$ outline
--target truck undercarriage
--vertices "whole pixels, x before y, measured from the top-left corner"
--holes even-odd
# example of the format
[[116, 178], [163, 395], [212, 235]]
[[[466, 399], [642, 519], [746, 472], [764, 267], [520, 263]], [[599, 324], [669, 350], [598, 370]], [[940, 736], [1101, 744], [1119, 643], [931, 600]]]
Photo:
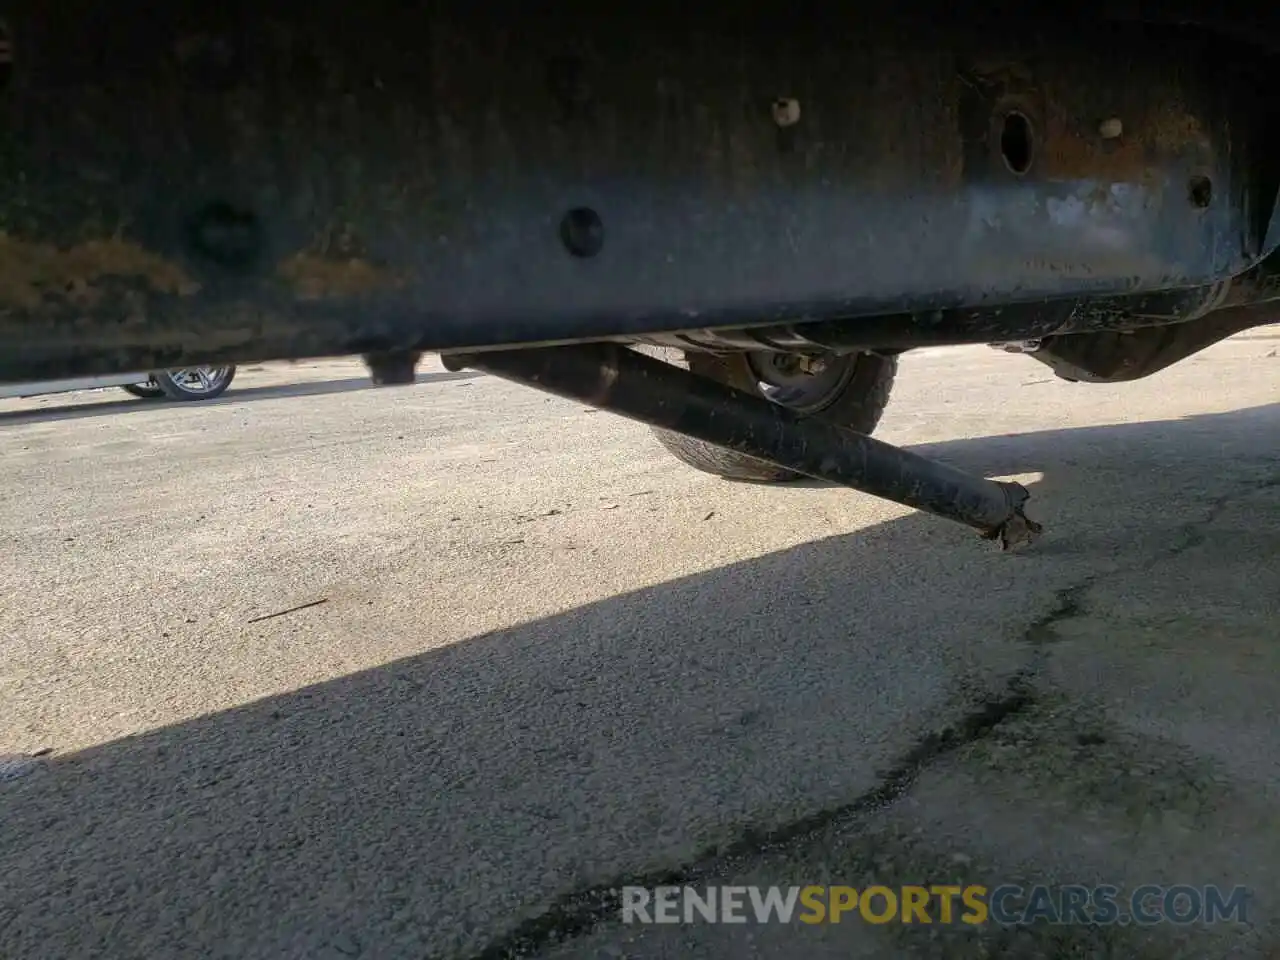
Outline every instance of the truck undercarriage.
[[[1014, 342], [1069, 380], [1115, 382], [1146, 376], [1239, 331], [1280, 319], [1280, 167], [1275, 86], [1280, 16], [1192, 4], [1082, 4], [1056, 16], [1023, 7], [911, 5], [890, 12], [814, 2], [767, 9], [728, 4], [397, 4], [171, 3], [11, 0], [0, 11], [0, 382], [315, 356], [364, 354], [377, 383], [406, 382], [424, 350], [658, 426], [676, 455], [729, 477], [819, 476], [961, 521], [1008, 545], [1030, 538], [1023, 488], [968, 476], [870, 439], [901, 352], [922, 346]], [[840, 384], [839, 400], [788, 402], [822, 376]], [[680, 363], [645, 355], [660, 347]]]

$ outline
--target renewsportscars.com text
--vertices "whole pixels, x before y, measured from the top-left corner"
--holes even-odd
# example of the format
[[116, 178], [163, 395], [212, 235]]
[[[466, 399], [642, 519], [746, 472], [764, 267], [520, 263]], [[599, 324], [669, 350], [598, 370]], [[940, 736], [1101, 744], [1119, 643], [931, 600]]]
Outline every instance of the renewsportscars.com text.
[[701, 923], [816, 924], [847, 922], [921, 924], [1003, 925], [1010, 926], [1036, 923], [1110, 925], [1248, 923], [1249, 890], [1239, 886], [1227, 889], [1210, 885], [1142, 885], [1126, 891], [1111, 885], [1015, 885], [943, 884], [863, 887], [818, 885], [796, 886], [623, 887], [620, 907], [624, 923], [663, 924]]

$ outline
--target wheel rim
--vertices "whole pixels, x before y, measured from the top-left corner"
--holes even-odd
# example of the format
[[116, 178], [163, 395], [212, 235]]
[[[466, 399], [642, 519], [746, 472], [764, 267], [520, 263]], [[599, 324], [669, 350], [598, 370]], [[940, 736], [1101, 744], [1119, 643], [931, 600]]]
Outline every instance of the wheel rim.
[[199, 366], [187, 368], [178, 368], [168, 372], [174, 383], [191, 394], [200, 395], [211, 393], [223, 386], [230, 372], [230, 367]]
[[853, 375], [857, 356], [827, 357], [806, 357], [781, 353], [765, 352], [748, 354], [747, 361], [762, 395], [778, 405], [803, 413], [817, 412], [827, 407], [839, 397]]

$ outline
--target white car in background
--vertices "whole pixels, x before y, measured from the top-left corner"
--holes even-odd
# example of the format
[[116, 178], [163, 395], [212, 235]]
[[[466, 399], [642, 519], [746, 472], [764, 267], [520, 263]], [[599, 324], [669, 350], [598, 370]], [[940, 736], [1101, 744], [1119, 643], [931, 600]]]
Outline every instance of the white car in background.
[[181, 401], [207, 400], [218, 396], [226, 390], [235, 376], [236, 366], [197, 366], [150, 373], [133, 373], [11, 384], [0, 384], [0, 398], [20, 398], [117, 386], [134, 396], [147, 399], [164, 398]]

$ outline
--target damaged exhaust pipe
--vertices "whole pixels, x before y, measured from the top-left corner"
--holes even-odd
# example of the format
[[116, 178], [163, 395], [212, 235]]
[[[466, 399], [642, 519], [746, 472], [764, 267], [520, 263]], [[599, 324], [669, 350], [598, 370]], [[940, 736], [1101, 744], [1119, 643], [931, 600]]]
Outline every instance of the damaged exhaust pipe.
[[441, 355], [446, 368], [455, 371], [472, 368], [738, 452], [822, 480], [835, 483], [964, 524], [1007, 549], [1033, 540], [1042, 528], [1022, 512], [1030, 493], [1020, 484], [987, 480], [820, 420], [800, 416], [780, 406], [616, 344], [591, 344]]

